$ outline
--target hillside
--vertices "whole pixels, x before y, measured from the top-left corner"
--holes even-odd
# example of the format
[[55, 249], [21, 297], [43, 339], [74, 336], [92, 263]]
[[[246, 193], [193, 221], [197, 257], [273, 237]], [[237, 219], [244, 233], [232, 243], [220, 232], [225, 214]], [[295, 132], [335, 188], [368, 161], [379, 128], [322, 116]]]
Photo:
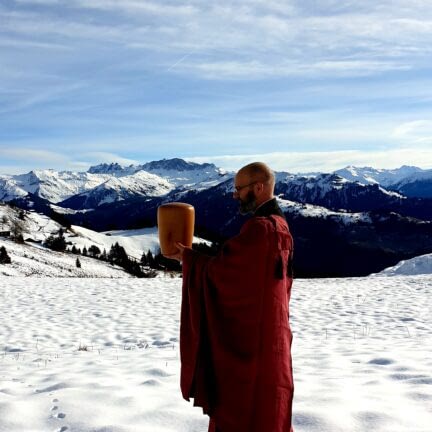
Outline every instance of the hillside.
[[[0, 264], [0, 275], [7, 276], [60, 277], [101, 278], [126, 278], [131, 276], [118, 266], [113, 266], [106, 262], [103, 262], [92, 258], [54, 251], [33, 245], [25, 244], [20, 244], [0, 238], [0, 247], [4, 246], [11, 259], [11, 264]], [[76, 263], [78, 257], [82, 268], [77, 268]]]

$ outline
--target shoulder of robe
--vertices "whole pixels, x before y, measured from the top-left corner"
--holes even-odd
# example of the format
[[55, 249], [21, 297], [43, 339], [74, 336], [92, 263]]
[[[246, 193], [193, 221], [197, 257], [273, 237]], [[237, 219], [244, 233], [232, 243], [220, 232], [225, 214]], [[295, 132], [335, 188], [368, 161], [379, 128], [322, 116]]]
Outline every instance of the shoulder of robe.
[[266, 236], [269, 232], [273, 230], [273, 224], [268, 217], [253, 217], [244, 224], [241, 231], [242, 233], [257, 236]]

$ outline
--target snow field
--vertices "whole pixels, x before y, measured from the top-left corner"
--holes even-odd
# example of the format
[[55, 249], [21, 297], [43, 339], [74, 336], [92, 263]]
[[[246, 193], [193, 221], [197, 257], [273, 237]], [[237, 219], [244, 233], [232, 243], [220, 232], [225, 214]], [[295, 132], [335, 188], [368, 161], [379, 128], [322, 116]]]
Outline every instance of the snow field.
[[[77, 431], [199, 432], [207, 430], [207, 421], [201, 410], [182, 400], [179, 388], [179, 364], [178, 343], [181, 279], [100, 279], [12, 278], [0, 277], [0, 306], [2, 321], [0, 332], [0, 431], [16, 432]], [[432, 277], [428, 275], [340, 279], [295, 280], [292, 293], [291, 318], [294, 339], [292, 349], [295, 381], [294, 424], [296, 432], [366, 432], [430, 432], [432, 423], [432, 292]]]
[[294, 416], [295, 430], [304, 432], [327, 431], [359, 431], [426, 432], [431, 430], [432, 420], [432, 297], [432, 278], [429, 276], [300, 280], [295, 281], [291, 309], [292, 313], [291, 320], [294, 332], [293, 353], [295, 384]]

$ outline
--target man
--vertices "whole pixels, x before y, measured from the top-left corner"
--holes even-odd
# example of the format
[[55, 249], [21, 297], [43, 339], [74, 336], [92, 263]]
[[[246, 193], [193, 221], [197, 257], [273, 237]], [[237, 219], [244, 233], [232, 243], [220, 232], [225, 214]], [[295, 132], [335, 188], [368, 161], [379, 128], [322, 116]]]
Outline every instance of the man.
[[178, 243], [179, 253], [170, 257], [183, 261], [183, 283], [180, 336], [181, 368], [181, 390], [185, 399], [194, 398], [194, 405], [201, 406], [210, 417], [209, 432], [291, 432], [293, 385], [291, 357], [290, 351], [292, 336], [289, 325], [289, 303], [292, 280], [291, 270], [293, 243], [286, 221], [273, 195], [275, 182], [274, 174], [264, 163], [255, 162], [240, 169], [235, 178], [234, 198], [239, 201], [239, 209], [242, 214], [253, 212], [253, 217], [244, 224], [239, 234], [226, 242], [217, 257], [208, 257]]

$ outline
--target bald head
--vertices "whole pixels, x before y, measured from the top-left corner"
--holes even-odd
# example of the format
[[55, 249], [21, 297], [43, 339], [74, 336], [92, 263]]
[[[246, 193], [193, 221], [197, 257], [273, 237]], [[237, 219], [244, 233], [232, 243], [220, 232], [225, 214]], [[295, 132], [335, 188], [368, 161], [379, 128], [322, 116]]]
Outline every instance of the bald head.
[[272, 195], [273, 193], [275, 182], [275, 178], [274, 174], [270, 168], [266, 164], [262, 162], [253, 162], [243, 167], [238, 171], [237, 175], [243, 175], [249, 177], [250, 181], [254, 181], [261, 182], [269, 186], [271, 190]]
[[261, 162], [253, 162], [241, 168], [237, 173], [235, 177], [235, 185], [237, 189], [241, 188], [245, 185], [250, 185], [247, 197], [243, 197], [246, 192], [236, 193], [234, 197], [241, 201], [243, 200], [251, 200], [253, 195], [255, 206], [258, 206], [267, 201], [273, 198], [275, 182], [275, 177], [271, 169], [265, 164]]

